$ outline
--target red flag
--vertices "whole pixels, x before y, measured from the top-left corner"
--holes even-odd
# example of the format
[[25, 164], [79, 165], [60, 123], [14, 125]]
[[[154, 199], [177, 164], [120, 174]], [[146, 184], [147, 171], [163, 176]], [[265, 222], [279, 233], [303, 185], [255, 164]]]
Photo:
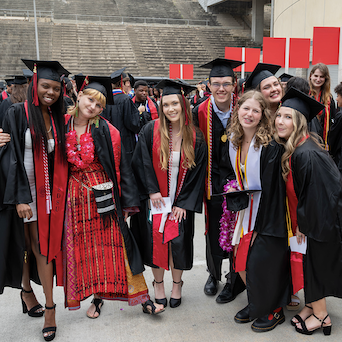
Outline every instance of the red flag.
[[314, 65], [320, 62], [329, 65], [339, 65], [339, 55], [340, 33], [340, 27], [314, 27], [313, 38], [313, 53], [312, 64]]
[[178, 78], [181, 79], [193, 79], [193, 65], [191, 64], [170, 64], [169, 67], [169, 78], [174, 79]]
[[302, 38], [304, 39], [298, 38], [290, 38], [289, 51], [289, 68], [309, 68], [310, 63], [309, 59], [310, 55], [310, 39]]
[[181, 74], [180, 68], [180, 64], [170, 64], [169, 67], [169, 78], [172, 79], [180, 78]]
[[183, 74], [181, 78], [183, 79], [192, 80], [193, 78], [193, 64], [184, 64], [182, 65], [183, 69]]
[[[225, 47], [225, 58], [228, 59], [240, 61], [242, 61], [242, 48], [236, 47]], [[234, 69], [234, 70], [238, 72], [241, 72], [241, 66], [238, 67]]]
[[281, 65], [281, 67], [285, 67], [285, 56], [286, 42], [286, 38], [274, 38], [264, 37], [263, 40], [263, 63], [265, 63]]
[[260, 61], [260, 49], [258, 48], [246, 48], [245, 51], [245, 63], [246, 61], [245, 68], [245, 72], [252, 72], [256, 66]]

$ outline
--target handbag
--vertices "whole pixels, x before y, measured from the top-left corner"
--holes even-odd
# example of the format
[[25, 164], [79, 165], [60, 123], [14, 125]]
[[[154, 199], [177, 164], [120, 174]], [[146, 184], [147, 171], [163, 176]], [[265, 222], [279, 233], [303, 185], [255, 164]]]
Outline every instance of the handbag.
[[109, 182], [99, 184], [92, 187], [93, 193], [94, 191], [95, 200], [97, 207], [97, 212], [102, 215], [111, 214], [109, 213], [114, 213], [116, 208], [115, 206], [115, 202], [113, 196], [113, 184], [110, 180]]

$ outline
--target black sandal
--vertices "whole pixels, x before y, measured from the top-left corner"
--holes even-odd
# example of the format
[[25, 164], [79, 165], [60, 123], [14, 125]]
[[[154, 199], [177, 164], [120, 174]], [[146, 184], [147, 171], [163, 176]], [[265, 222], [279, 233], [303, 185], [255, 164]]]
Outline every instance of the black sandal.
[[[296, 327], [296, 325], [297, 323], [301, 323], [302, 326], [304, 322], [304, 320], [298, 315], [300, 314], [296, 314], [295, 317], [294, 315], [292, 319], [291, 320], [291, 325], [295, 327]], [[305, 303], [305, 307], [309, 308], [309, 309], [313, 310], [312, 307], [311, 307], [306, 304]], [[292, 321], [293, 318], [296, 318], [298, 322], [294, 322], [293, 323], [293, 319]], [[307, 318], [310, 317], [309, 315]]]
[[44, 314], [44, 310], [37, 312], [38, 310], [43, 308], [44, 307], [40, 304], [39, 303], [35, 306], [28, 310], [27, 306], [23, 298], [23, 293], [33, 293], [33, 289], [32, 289], [29, 291], [27, 291], [22, 288], [20, 295], [22, 304], [23, 312], [25, 315], [27, 312], [30, 317], [42, 317]]
[[149, 299], [144, 303], [141, 304], [143, 308], [143, 312], [148, 314], [155, 315], [161, 313], [166, 310], [164, 308], [161, 310], [157, 312], [156, 311], [157, 308], [156, 307], [153, 302]]
[[301, 329], [296, 326], [296, 331], [302, 334], [309, 335], [311, 335], [316, 331], [323, 328], [323, 331], [324, 335], [330, 335], [331, 333], [332, 326], [331, 322], [330, 325], [323, 327], [323, 326], [325, 323], [326, 325], [325, 320], [330, 316], [327, 314], [324, 319], [322, 319], [318, 318], [315, 314], [311, 314], [321, 323], [321, 326], [317, 328], [310, 330], [307, 329], [305, 322], [302, 323], [302, 329]]
[[[95, 298], [90, 302], [95, 305], [95, 309], [94, 314], [97, 312], [99, 315], [96, 317], [88, 315], [88, 312], [87, 315], [88, 317], [92, 319], [95, 319], [99, 317], [101, 313], [101, 309], [104, 304], [104, 301], [100, 298]], [[101, 308], [100, 306], [101, 304]]]
[[[43, 336], [45, 341], [51, 341], [55, 338], [56, 334], [56, 331], [57, 327], [47, 327], [42, 329]], [[56, 308], [56, 304], [55, 304], [51, 307], [47, 307], [45, 304], [45, 309], [48, 310], [54, 310]], [[44, 336], [44, 333], [48, 333], [49, 332], [53, 332], [53, 334], [46, 336]]]
[[[158, 304], [160, 304], [164, 306], [165, 309], [167, 306], [167, 298], [165, 298], [159, 299], [155, 298], [155, 302]], [[161, 284], [163, 283], [163, 279], [161, 282], [157, 282], [156, 280], [153, 280], [152, 285], [154, 289], [154, 285], [157, 284]]]

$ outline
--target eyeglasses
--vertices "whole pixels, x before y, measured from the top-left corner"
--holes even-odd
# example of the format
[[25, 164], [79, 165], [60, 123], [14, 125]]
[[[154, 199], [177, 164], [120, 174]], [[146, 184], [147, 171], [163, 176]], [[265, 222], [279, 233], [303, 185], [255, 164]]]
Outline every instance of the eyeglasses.
[[229, 87], [233, 86], [233, 83], [228, 83], [229, 82], [225, 83], [212, 83], [211, 85], [214, 89], [218, 89], [222, 86], [224, 89], [228, 89]]

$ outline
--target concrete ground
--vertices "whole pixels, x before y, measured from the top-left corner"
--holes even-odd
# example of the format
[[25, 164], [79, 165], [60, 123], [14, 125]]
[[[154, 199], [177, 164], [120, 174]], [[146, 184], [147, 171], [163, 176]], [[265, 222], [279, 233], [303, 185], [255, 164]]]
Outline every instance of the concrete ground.
[[[208, 275], [206, 271], [203, 215], [197, 215], [196, 222], [194, 268], [190, 271], [184, 272], [183, 278], [184, 282], [181, 306], [174, 309], [167, 307], [164, 313], [154, 316], [143, 314], [141, 306], [130, 307], [124, 302], [105, 301], [100, 318], [93, 320], [86, 317], [86, 311], [89, 306], [91, 298], [84, 301], [79, 311], [69, 311], [64, 308], [64, 300], [63, 289], [59, 287], [54, 290], [56, 305], [57, 334], [54, 341], [67, 342], [87, 341], [92, 342], [106, 341], [123, 342], [129, 341], [134, 342], [157, 341], [169, 342], [196, 341], [206, 341], [211, 342], [228, 341], [322, 341], [324, 336], [322, 330], [311, 336], [299, 335], [290, 324], [290, 319], [296, 312], [290, 312], [285, 309], [286, 321], [272, 331], [264, 333], [254, 333], [250, 327], [251, 323], [245, 324], [236, 324], [233, 318], [235, 314], [247, 304], [246, 292], [239, 295], [233, 302], [226, 304], [217, 304], [214, 297], [206, 296], [202, 291]], [[0, 296], [0, 342], [26, 342], [44, 341], [42, 336], [43, 318], [32, 318], [22, 313], [19, 290], [6, 288], [4, 294]], [[328, 337], [329, 341], [342, 341], [342, 301], [335, 298], [328, 298], [327, 302], [330, 315], [333, 324], [332, 335]], [[151, 283], [153, 279], [151, 269], [146, 269], [145, 276], [152, 298], [154, 297]], [[172, 285], [171, 273], [167, 272], [164, 280], [167, 295], [171, 293]], [[32, 286], [39, 301], [44, 305], [44, 299], [42, 288], [38, 286]], [[228, 262], [224, 261], [223, 273], [228, 271]], [[300, 297], [303, 302], [303, 294], [301, 290]], [[224, 284], [220, 284], [220, 291]]]

